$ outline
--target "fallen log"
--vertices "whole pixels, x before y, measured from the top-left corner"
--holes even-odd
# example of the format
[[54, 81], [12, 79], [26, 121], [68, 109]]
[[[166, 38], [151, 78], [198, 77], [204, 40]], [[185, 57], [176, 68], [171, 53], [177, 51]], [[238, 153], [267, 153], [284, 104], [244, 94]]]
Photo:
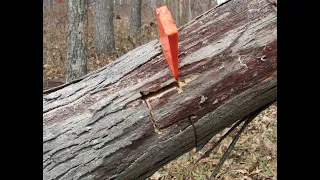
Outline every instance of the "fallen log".
[[162, 166], [193, 148], [201, 146], [226, 127], [269, 103], [276, 101], [277, 97], [277, 29], [276, 25], [277, 15], [271, 4], [266, 0], [233, 0], [208, 11], [179, 29], [179, 79], [182, 92], [178, 87], [165, 60], [157, 39], [137, 48], [100, 69], [85, 76], [75, 81], [49, 91], [43, 98], [43, 179], [146, 179]]

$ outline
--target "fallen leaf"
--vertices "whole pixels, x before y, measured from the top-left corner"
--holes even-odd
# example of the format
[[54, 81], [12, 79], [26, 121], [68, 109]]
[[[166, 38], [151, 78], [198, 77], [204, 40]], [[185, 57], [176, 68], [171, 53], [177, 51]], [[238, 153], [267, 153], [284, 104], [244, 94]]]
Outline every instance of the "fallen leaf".
[[262, 170], [263, 169], [258, 169], [258, 166], [255, 171], [252, 172], [248, 175], [256, 174], [260, 173]]
[[51, 65], [47, 64], [45, 64], [42, 66], [46, 69], [52, 68], [51, 67]]
[[240, 179], [242, 180], [252, 180], [250, 177], [246, 176], [245, 176]]
[[150, 178], [150, 180], [159, 180], [159, 179], [161, 176], [159, 172], [157, 172], [153, 174]]
[[276, 154], [276, 148], [274, 144], [267, 138], [264, 138], [263, 141], [263, 145], [261, 149], [262, 153], [269, 156], [275, 156]]
[[233, 170], [236, 172], [244, 174], [248, 173], [247, 170], [243, 169], [239, 169], [237, 170]]

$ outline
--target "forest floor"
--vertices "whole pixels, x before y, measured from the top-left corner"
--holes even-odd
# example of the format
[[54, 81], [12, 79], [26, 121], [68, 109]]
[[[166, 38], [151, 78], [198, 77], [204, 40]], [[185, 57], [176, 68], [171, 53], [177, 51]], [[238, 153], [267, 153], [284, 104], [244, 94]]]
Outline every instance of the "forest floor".
[[[277, 103], [275, 103], [262, 112], [250, 123], [242, 134], [240, 138], [219, 172], [216, 179], [227, 180], [273, 180], [277, 179], [277, 116]], [[210, 156], [201, 160], [195, 164], [195, 161], [209, 149], [229, 128], [214, 136], [203, 148], [203, 149], [197, 152], [193, 150], [186, 153], [158, 170], [154, 175], [149, 178], [151, 180], [169, 180], [173, 179], [182, 180], [204, 180], [209, 179], [215, 167], [231, 142], [233, 137], [232, 133], [224, 140], [211, 152]]]
[[[67, 25], [68, 19], [66, 8], [60, 7], [60, 12], [55, 12], [51, 14], [45, 10], [43, 17], [43, 83], [43, 89], [47, 89], [56, 84], [52, 82], [65, 83], [66, 71], [65, 65], [67, 56], [67, 33], [68, 29]], [[127, 34], [128, 24], [128, 17], [115, 14], [114, 22], [115, 42], [115, 52], [110, 56], [106, 57], [102, 54], [98, 54], [94, 52], [93, 25], [93, 17], [92, 10], [88, 9], [88, 22], [87, 32], [88, 36], [86, 40], [87, 42], [87, 63], [88, 73], [100, 68], [104, 66], [111, 61], [123, 55], [136, 47], [146, 43], [154, 39], [158, 38], [158, 29], [155, 23], [156, 18], [146, 21], [142, 21], [142, 26], [140, 34], [133, 38], [128, 38]]]
[[[242, 134], [240, 138], [218, 174], [217, 179], [227, 180], [230, 179], [240, 180], [277, 179], [277, 152], [277, 103], [275, 103], [261, 113], [253, 120]], [[64, 8], [59, 14], [55, 14], [52, 19], [48, 13], [44, 13], [43, 28], [43, 88], [46, 89], [58, 85], [51, 82], [65, 83], [65, 68], [67, 43], [67, 14], [62, 12], [66, 12]], [[209, 157], [202, 159], [195, 165], [195, 160], [214, 144], [214, 142], [229, 129], [226, 129], [214, 137], [198, 152], [193, 151], [188, 152], [161, 168], [148, 179], [152, 180], [187, 179], [204, 180], [208, 179], [225, 151], [232, 140], [233, 134], [229, 136], [218, 146], [213, 150]], [[114, 22], [115, 26], [115, 31], [116, 49], [115, 53], [107, 58], [94, 52], [93, 33], [92, 14], [89, 8], [89, 16], [87, 46], [88, 70], [90, 72], [104, 66], [111, 61], [124, 54], [136, 47], [158, 37], [158, 30], [155, 23], [155, 20], [143, 21], [143, 25], [141, 30], [141, 34], [134, 39], [128, 39], [126, 35], [128, 17], [115, 18]]]

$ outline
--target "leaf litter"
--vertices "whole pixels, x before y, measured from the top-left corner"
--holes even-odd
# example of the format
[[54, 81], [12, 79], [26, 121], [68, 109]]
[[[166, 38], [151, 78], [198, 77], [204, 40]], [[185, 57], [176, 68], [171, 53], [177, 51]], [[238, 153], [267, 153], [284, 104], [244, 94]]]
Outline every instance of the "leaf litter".
[[[227, 179], [238, 180], [258, 180], [277, 179], [277, 153], [277, 138], [276, 134], [277, 130], [277, 103], [274, 103], [269, 107], [258, 115], [248, 126], [242, 134], [240, 138], [218, 174], [216, 179], [227, 180]], [[209, 157], [202, 159], [195, 165], [195, 160], [205, 153], [228, 129], [225, 129], [210, 140], [200, 151], [195, 153], [193, 150], [184, 154], [175, 160], [169, 163], [160, 169], [148, 179], [153, 180], [163, 180], [180, 179], [189, 180], [200, 179], [205, 180], [209, 179], [220, 159], [232, 140], [233, 135], [232, 134], [227, 138], [224, 139], [212, 152]]]

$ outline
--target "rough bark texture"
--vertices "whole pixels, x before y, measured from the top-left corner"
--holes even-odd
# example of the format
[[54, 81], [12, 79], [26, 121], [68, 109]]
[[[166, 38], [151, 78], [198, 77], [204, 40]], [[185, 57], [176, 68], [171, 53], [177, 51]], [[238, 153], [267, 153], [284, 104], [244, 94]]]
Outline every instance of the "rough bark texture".
[[191, 0], [188, 0], [188, 20], [191, 21], [192, 19], [192, 15], [191, 4]]
[[66, 82], [69, 82], [73, 80], [83, 76], [87, 73], [86, 50], [86, 29], [88, 16], [87, 15], [87, 0], [69, 0], [68, 3], [69, 22], [68, 39], [68, 49], [66, 65]]
[[[68, 85], [43, 97], [43, 179], [144, 179], [152, 174], [159, 168], [196, 146], [200, 147], [221, 130], [268, 103], [276, 101], [277, 81], [276, 77], [277, 55], [277, 30], [276, 26], [277, 16], [270, 3], [265, 0], [234, 0], [210, 10], [179, 29], [179, 54], [180, 84], [183, 92], [179, 93], [170, 70], [165, 60], [158, 39], [137, 48], [109, 64], [103, 68], [91, 73]], [[190, 122], [194, 122], [197, 138]]]
[[175, 2], [175, 23], [178, 28], [180, 25], [180, 11], [179, 13], [180, 9], [180, 2], [181, 1], [177, 0], [173, 2]]
[[113, 12], [114, 2], [111, 0], [95, 0], [94, 7], [95, 12], [94, 21], [94, 39], [95, 51], [98, 53], [102, 53], [105, 55], [109, 55], [113, 53], [115, 49], [114, 29], [113, 18]]
[[208, 0], [207, 9], [211, 9], [211, 0]]
[[142, 0], [132, 0], [131, 5], [131, 14], [129, 30], [129, 34], [132, 36], [137, 35], [135, 34], [139, 33], [141, 26], [141, 10]]
[[183, 9], [184, 6], [183, 5], [185, 4], [183, 0], [179, 0], [179, 4], [180, 2], [179, 7], [179, 27], [183, 25], [184, 25], [184, 20], [182, 19], [184, 19], [182, 15], [183, 15], [183, 11], [184, 7]]

